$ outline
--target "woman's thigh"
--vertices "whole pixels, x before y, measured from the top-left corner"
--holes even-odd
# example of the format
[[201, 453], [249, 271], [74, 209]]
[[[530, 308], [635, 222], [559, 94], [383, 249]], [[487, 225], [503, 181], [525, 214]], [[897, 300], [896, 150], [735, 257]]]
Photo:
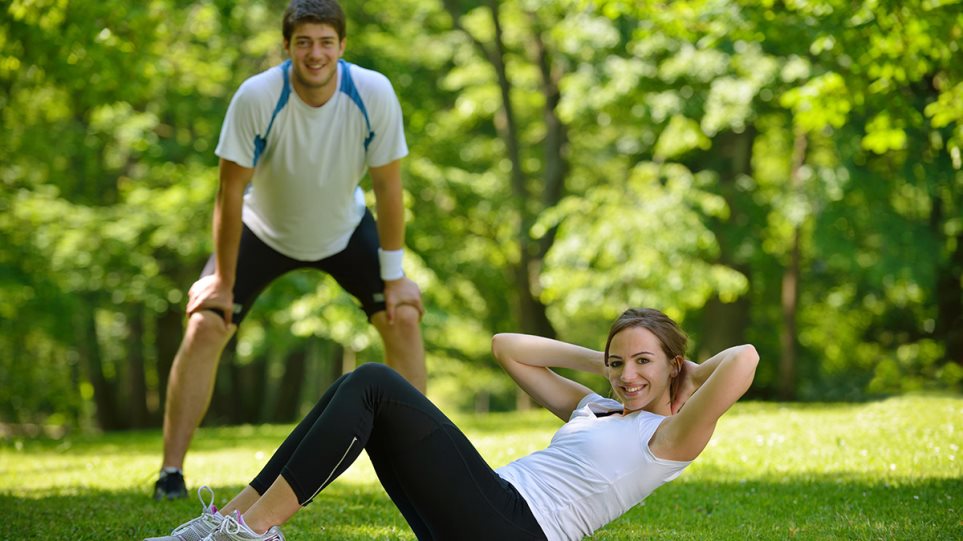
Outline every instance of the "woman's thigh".
[[545, 539], [527, 504], [510, 483], [498, 476], [463, 433], [432, 403], [415, 391], [417, 395], [407, 393], [387, 395], [375, 416], [375, 426], [366, 448], [383, 486], [420, 539]]

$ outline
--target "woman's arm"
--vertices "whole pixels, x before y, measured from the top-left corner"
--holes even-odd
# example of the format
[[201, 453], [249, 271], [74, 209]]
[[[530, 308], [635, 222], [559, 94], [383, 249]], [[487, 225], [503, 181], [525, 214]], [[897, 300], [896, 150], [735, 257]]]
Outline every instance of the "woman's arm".
[[752, 345], [743, 345], [729, 348], [700, 364], [687, 364], [686, 379], [680, 387], [680, 395], [673, 402], [673, 411], [678, 411], [662, 423], [650, 442], [650, 448], [657, 457], [673, 460], [694, 460], [708, 444], [718, 420], [750, 387], [760, 357]]
[[492, 350], [495, 358], [520, 387], [525, 391], [537, 402], [551, 411], [562, 420], [567, 421], [581, 399], [592, 392], [588, 387], [559, 375], [552, 371], [549, 367], [568, 368], [602, 375], [604, 371], [603, 352], [597, 351], [555, 340], [531, 335], [508, 333], [494, 335], [492, 342]]

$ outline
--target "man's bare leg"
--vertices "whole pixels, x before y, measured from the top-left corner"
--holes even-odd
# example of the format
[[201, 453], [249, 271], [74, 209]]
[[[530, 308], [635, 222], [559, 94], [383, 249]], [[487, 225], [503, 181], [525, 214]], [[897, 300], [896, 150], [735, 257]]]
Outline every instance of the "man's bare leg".
[[163, 428], [164, 434], [164, 450], [162, 467], [182, 470], [185, 457], [193, 435], [207, 410], [213, 391], [216, 372], [220, 357], [236, 327], [227, 325], [221, 317], [214, 312], [203, 310], [190, 315], [186, 331], [172, 365], [168, 385]]
[[421, 392], [425, 393], [427, 382], [424, 347], [420, 327], [420, 312], [415, 308], [408, 305], [400, 305], [395, 308], [393, 323], [388, 324], [386, 311], [375, 312], [371, 320], [381, 336], [385, 347], [386, 363], [396, 370]]

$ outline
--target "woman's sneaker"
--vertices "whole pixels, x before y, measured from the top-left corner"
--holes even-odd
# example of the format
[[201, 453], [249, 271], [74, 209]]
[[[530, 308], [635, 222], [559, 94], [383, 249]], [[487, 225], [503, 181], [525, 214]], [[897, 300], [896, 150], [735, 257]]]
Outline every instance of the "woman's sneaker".
[[276, 525], [263, 534], [257, 534], [244, 524], [243, 519], [237, 511], [235, 514], [224, 517], [219, 527], [202, 541], [286, 541], [279, 528]]
[[[205, 485], [198, 489], [198, 497], [202, 505], [201, 515], [175, 528], [169, 536], [147, 538], [143, 541], [200, 541], [206, 538], [214, 531], [219, 528], [225, 517], [217, 513], [217, 509], [214, 503], [214, 491]], [[210, 501], [206, 502], [202, 494], [205, 490], [210, 496]]]

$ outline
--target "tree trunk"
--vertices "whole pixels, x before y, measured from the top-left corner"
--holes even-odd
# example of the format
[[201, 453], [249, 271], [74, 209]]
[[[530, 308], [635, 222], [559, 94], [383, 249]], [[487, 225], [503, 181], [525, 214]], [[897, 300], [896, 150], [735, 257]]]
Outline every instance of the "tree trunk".
[[[485, 4], [490, 11], [494, 32], [491, 46], [480, 42], [461, 25], [461, 7], [451, 0], [445, 0], [444, 4], [452, 18], [455, 27], [465, 34], [494, 69], [502, 104], [494, 122], [497, 134], [505, 146], [507, 157], [511, 164], [510, 185], [517, 215], [515, 237], [518, 259], [511, 267], [516, 310], [520, 332], [554, 338], [556, 333], [546, 313], [546, 307], [539, 299], [539, 280], [543, 260], [555, 238], [555, 229], [539, 240], [532, 239], [530, 231], [538, 212], [557, 204], [564, 192], [564, 182], [567, 170], [563, 152], [567, 140], [565, 127], [555, 112], [561, 96], [557, 84], [561, 74], [552, 71], [550, 59], [534, 15], [529, 16], [533, 31], [534, 59], [540, 71], [542, 88], [545, 99], [544, 117], [546, 136], [543, 142], [544, 164], [543, 185], [533, 192], [529, 187], [522, 163], [518, 126], [511, 96], [512, 84], [507, 74], [506, 53], [498, 0], [488, 0]], [[519, 388], [515, 403], [523, 410], [531, 406], [530, 398]]]
[[341, 372], [344, 374], [353, 371], [357, 365], [357, 359], [356, 352], [350, 348], [346, 347], [342, 347], [341, 351], [342, 353], [341, 361], [342, 365]]
[[244, 405], [244, 418], [243, 423], [256, 423], [263, 422], [268, 412], [267, 406], [264, 402], [268, 394], [269, 367], [271, 359], [266, 355], [254, 358], [255, 359], [244, 367], [244, 384], [241, 398]]
[[179, 306], [170, 306], [166, 311], [157, 316], [155, 324], [155, 348], [157, 380], [157, 388], [159, 403], [157, 411], [152, 411], [152, 418], [159, 424], [165, 410], [167, 385], [173, 360], [179, 347], [183, 335], [184, 317]]
[[554, 337], [554, 331], [545, 313], [545, 307], [537, 298], [538, 277], [541, 261], [538, 244], [530, 238], [530, 230], [534, 220], [531, 210], [532, 196], [527, 187], [527, 180], [523, 169], [517, 123], [511, 96], [512, 84], [508, 77], [505, 59], [505, 49], [498, 1], [490, 0], [488, 4], [494, 28], [493, 49], [486, 49], [488, 58], [496, 73], [502, 104], [495, 123], [497, 132], [505, 145], [509, 160], [512, 165], [510, 178], [513, 197], [516, 203], [517, 220], [516, 241], [519, 257], [513, 269], [519, 319], [522, 332]]
[[246, 364], [242, 364], [237, 361], [236, 341], [233, 337], [229, 345], [230, 353], [226, 349], [220, 363], [227, 366], [227, 385], [221, 397], [220, 406], [229, 410], [220, 409], [219, 413], [229, 419], [231, 425], [259, 423], [263, 420], [262, 415], [267, 413], [264, 402], [266, 389], [267, 369], [270, 361], [264, 356], [256, 357]]
[[[781, 308], [783, 323], [780, 334], [781, 353], [779, 362], [778, 385], [779, 399], [784, 400], [794, 400], [796, 393], [797, 363], [797, 352], [796, 347], [797, 339], [796, 316], [801, 265], [800, 241], [802, 224], [794, 224], [789, 257], [782, 279]], [[808, 137], [802, 132], [798, 132], [795, 137], [792, 159], [792, 167], [790, 175], [790, 191], [801, 195], [803, 179], [800, 173], [805, 161]]]
[[115, 401], [114, 389], [104, 374], [103, 365], [103, 354], [99, 343], [95, 317], [95, 310], [91, 307], [96, 306], [96, 299], [91, 295], [86, 295], [82, 306], [77, 308], [76, 317], [77, 323], [75, 328], [79, 330], [79, 334], [77, 343], [81, 358], [83, 359], [87, 370], [87, 376], [93, 388], [97, 423], [102, 430], [115, 430], [121, 427], [114, 407]]
[[[555, 337], [555, 332], [545, 312], [545, 307], [538, 299], [538, 277], [541, 267], [541, 260], [548, 247], [542, 247], [530, 237], [530, 230], [534, 220], [532, 209], [534, 202], [522, 164], [521, 149], [515, 112], [511, 97], [512, 85], [507, 75], [506, 54], [498, 0], [488, 0], [485, 4], [490, 12], [494, 30], [493, 41], [490, 46], [477, 40], [461, 23], [461, 5], [451, 0], [445, 0], [444, 4], [452, 19], [455, 28], [462, 32], [494, 69], [502, 105], [495, 118], [495, 128], [505, 147], [508, 160], [511, 164], [510, 187], [516, 205], [517, 223], [515, 235], [518, 259], [511, 267], [517, 314], [521, 331], [551, 337]], [[546, 170], [556, 188], [543, 187], [537, 193], [549, 192], [556, 202], [561, 189], [561, 173], [565, 169], [558, 167], [558, 160], [546, 165]], [[560, 122], [558, 126], [548, 126], [547, 142], [559, 149], [565, 137], [558, 137], [563, 133]], [[547, 109], [553, 112], [559, 98], [548, 95], [547, 100]]]
[[148, 426], [147, 389], [146, 380], [144, 346], [144, 313], [142, 305], [136, 305], [131, 308], [129, 316], [129, 334], [127, 348], [127, 361], [125, 373], [127, 385], [123, 395], [123, 403], [118, 404], [121, 411], [125, 411], [127, 416], [127, 426], [134, 428], [143, 428]]
[[301, 344], [288, 353], [284, 361], [284, 371], [279, 383], [273, 411], [270, 416], [271, 422], [292, 422], [298, 420], [302, 386], [305, 377], [308, 355], [308, 349], [306, 344]]
[[796, 355], [796, 313], [798, 297], [798, 288], [800, 269], [800, 228], [797, 224], [793, 232], [793, 242], [789, 257], [789, 261], [782, 277], [781, 298], [781, 311], [783, 322], [780, 332], [780, 347], [781, 353], [779, 362], [778, 383], [779, 400], [794, 400], [797, 368]]
[[[747, 276], [751, 288], [752, 280], [749, 264], [738, 256], [740, 244], [753, 241], [752, 231], [746, 231], [749, 223], [747, 206], [751, 204], [737, 189], [737, 180], [742, 176], [751, 174], [752, 151], [755, 135], [754, 127], [750, 127], [740, 133], [725, 132], [718, 135], [713, 141], [713, 147], [709, 155], [699, 155], [690, 165], [691, 170], [711, 169], [719, 175], [718, 192], [725, 200], [730, 212], [727, 221], [714, 221], [710, 224], [719, 245], [719, 263], [734, 269]], [[746, 294], [732, 302], [724, 302], [715, 294], [707, 301], [703, 311], [699, 347], [696, 353], [697, 359], [703, 359], [733, 345], [746, 342], [746, 330], [750, 323], [750, 302]]]
[[235, 333], [226, 346], [221, 356], [216, 373], [216, 380], [211, 405], [204, 419], [204, 424], [214, 425], [221, 424], [240, 424], [244, 422], [243, 399], [239, 396], [243, 391], [242, 377], [240, 368], [235, 361], [236, 356], [237, 334]]
[[955, 239], [955, 248], [949, 256], [949, 260], [938, 269], [936, 289], [937, 316], [933, 335], [944, 343], [946, 359], [963, 366], [963, 279], [963, 234], [958, 234]]
[[[698, 350], [695, 354], [698, 360], [705, 360], [710, 356], [732, 346], [746, 342], [746, 331], [750, 322], [750, 304], [744, 296], [732, 302], [725, 303], [717, 296], [712, 296], [706, 303], [703, 309], [703, 321], [701, 337]], [[746, 273], [745, 268], [729, 264], [741, 272]]]
[[310, 409], [331, 385], [337, 379], [343, 374], [344, 348], [338, 343], [332, 340], [317, 338], [312, 338], [306, 345], [308, 363], [300, 395], [301, 399], [297, 406], [297, 417], [301, 417], [305, 411]]

